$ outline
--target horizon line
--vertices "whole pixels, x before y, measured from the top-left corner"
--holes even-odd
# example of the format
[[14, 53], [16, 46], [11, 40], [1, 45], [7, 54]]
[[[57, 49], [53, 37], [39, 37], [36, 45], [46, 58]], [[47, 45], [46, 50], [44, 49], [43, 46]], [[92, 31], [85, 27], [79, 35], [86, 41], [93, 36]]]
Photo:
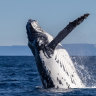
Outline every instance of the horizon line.
[[[62, 45], [65, 44], [88, 44], [91, 45], [89, 44], [95, 45], [96, 43], [61, 43]], [[6, 47], [18, 46], [29, 46], [27, 45], [21, 45], [17, 44], [19, 45], [0, 45], [0, 47], [5, 46], [5, 47], [8, 46]]]

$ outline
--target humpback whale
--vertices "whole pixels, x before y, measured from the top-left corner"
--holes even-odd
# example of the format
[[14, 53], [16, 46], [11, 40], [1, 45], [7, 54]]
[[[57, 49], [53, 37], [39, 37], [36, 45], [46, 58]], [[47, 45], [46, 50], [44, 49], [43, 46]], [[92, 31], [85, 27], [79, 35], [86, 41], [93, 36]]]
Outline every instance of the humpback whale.
[[27, 34], [28, 38], [28, 45], [32, 52], [35, 58], [36, 63], [38, 71], [40, 75], [41, 80], [44, 87], [45, 88], [66, 88], [64, 89], [73, 88], [84, 88], [85, 86], [79, 77], [77, 72], [76, 71], [75, 67], [68, 53], [62, 46], [60, 43], [76, 26], [82, 23], [84, 19], [85, 19], [90, 15], [87, 13], [82, 16], [78, 18], [72, 22], [68, 22], [70, 23], [62, 30], [61, 30], [55, 38], [48, 33], [43, 30], [40, 26], [36, 20], [29, 19], [26, 25]]

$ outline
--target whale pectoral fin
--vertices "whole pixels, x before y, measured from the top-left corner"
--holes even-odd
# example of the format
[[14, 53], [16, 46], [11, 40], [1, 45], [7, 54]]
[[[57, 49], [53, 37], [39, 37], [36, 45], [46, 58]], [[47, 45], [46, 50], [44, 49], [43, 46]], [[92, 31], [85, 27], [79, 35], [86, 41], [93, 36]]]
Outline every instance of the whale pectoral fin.
[[60, 43], [72, 30], [78, 25], [82, 23], [84, 19], [85, 19], [89, 16], [88, 12], [87, 14], [85, 14], [82, 16], [73, 21], [74, 22], [69, 22], [69, 24], [61, 31], [59, 33], [48, 45], [48, 47], [54, 50], [58, 43]]

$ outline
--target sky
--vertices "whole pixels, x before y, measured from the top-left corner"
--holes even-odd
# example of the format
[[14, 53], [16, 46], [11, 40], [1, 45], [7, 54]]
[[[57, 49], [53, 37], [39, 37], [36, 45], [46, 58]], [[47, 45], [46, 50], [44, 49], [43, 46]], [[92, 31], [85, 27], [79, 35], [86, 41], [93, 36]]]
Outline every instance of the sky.
[[90, 13], [90, 16], [81, 24], [68, 35], [62, 42], [64, 44], [81, 43], [96, 44], [96, 0], [0, 0], [0, 46], [4, 46], [23, 45], [27, 45], [27, 41], [26, 26], [28, 19], [33, 19], [37, 20], [43, 29], [50, 34], [55, 37], [67, 24], [77, 18], [86, 13]]

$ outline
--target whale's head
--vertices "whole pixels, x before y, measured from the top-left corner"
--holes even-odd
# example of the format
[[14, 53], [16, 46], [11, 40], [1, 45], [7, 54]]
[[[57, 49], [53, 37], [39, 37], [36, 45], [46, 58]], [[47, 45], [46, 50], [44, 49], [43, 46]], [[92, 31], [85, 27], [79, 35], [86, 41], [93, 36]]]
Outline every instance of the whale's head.
[[49, 39], [45, 31], [41, 28], [36, 20], [29, 19], [27, 23], [26, 27], [28, 38], [28, 44], [30, 48], [31, 46], [31, 49], [35, 49], [34, 48], [38, 50], [44, 49], [42, 48], [47, 45], [49, 42], [49, 40], [47, 39]]

